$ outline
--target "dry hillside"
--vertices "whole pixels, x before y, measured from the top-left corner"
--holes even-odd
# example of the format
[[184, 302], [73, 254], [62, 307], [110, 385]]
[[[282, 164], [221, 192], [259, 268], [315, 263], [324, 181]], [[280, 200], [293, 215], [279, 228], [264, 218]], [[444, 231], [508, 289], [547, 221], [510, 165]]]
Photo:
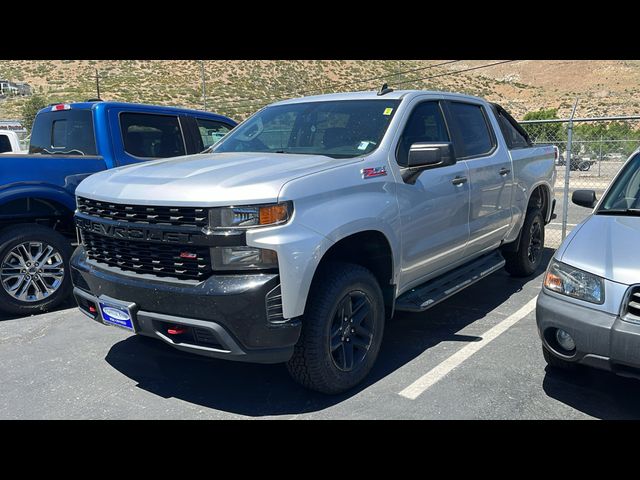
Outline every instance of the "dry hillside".
[[[367, 81], [372, 78], [443, 63], [442, 61], [223, 61], [204, 61], [207, 93], [207, 109], [241, 120], [265, 103], [298, 95], [340, 91], [377, 89], [384, 80], [393, 86], [399, 83], [430, 76], [436, 77], [404, 83], [397, 87], [444, 90], [475, 94], [499, 102], [512, 111], [516, 118], [521, 118], [526, 112], [543, 108], [559, 108], [561, 116], [567, 114], [577, 94], [581, 97], [577, 114], [583, 116], [599, 115], [640, 114], [640, 61], [519, 61], [457, 74], [453, 72], [496, 62], [496, 60], [458, 62], [386, 78]], [[99, 70], [102, 99], [150, 103], [202, 108], [201, 83], [201, 61], [67, 61], [0, 61], [0, 77], [13, 81], [27, 81], [50, 102], [83, 100], [95, 96], [95, 69]], [[0, 119], [20, 118], [24, 98], [0, 99]]]

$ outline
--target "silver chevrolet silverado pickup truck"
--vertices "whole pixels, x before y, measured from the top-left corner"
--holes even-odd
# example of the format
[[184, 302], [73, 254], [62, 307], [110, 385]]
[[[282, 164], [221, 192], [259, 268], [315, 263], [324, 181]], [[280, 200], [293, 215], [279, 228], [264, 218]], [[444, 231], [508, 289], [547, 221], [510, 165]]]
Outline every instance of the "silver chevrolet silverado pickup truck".
[[429, 91], [395, 91], [387, 90], [307, 97], [275, 103], [254, 114], [205, 153], [118, 168], [93, 175], [78, 185], [76, 222], [82, 240], [71, 261], [74, 294], [82, 312], [97, 321], [162, 340], [180, 350], [219, 358], [264, 363], [285, 362], [293, 377], [308, 388], [327, 393], [343, 392], [362, 381], [375, 363], [386, 322], [398, 311], [424, 311], [502, 267], [515, 276], [529, 276], [540, 264], [545, 225], [553, 215], [556, 149], [552, 146], [533, 146], [519, 124], [501, 107], [476, 97]]

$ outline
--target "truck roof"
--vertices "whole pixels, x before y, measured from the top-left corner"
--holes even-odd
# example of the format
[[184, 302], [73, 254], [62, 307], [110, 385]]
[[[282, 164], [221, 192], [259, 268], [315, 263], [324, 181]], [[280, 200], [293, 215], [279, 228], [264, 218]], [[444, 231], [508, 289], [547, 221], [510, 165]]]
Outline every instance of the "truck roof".
[[301, 103], [323, 101], [354, 100], [383, 100], [394, 99], [398, 100], [407, 97], [413, 97], [419, 95], [432, 95], [436, 96], [443, 95], [459, 97], [462, 99], [472, 99], [485, 101], [483, 98], [474, 96], [444, 91], [414, 90], [396, 90], [382, 95], [378, 95], [377, 91], [365, 91], [327, 94], [301, 97], [275, 102], [271, 105], [280, 105], [294, 103]]
[[[205, 115], [222, 119], [233, 120], [217, 113], [202, 110], [198, 110], [179, 107], [124, 102], [110, 101], [90, 101], [88, 102], [61, 102], [58, 104], [65, 104], [70, 105], [71, 109], [80, 109], [95, 110], [105, 109], [112, 107], [124, 107], [137, 110], [145, 111], [149, 110], [158, 111], [162, 111], [174, 113], [187, 113], [193, 115]], [[50, 105], [38, 111], [38, 113], [50, 111], [52, 106]]]

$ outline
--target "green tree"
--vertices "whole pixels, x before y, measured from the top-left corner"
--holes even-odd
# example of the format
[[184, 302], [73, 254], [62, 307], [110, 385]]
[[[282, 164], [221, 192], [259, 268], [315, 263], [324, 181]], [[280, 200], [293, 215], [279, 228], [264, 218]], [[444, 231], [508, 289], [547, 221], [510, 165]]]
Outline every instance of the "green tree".
[[30, 132], [36, 115], [39, 110], [45, 107], [48, 103], [45, 97], [41, 95], [33, 95], [25, 102], [22, 108], [22, 122], [26, 129]]
[[[564, 151], [566, 142], [566, 129], [563, 123], [558, 122], [556, 123], [530, 124], [523, 124], [522, 126], [527, 132], [534, 143], [550, 143], [555, 144], [559, 147], [560, 151]], [[529, 112], [524, 116], [523, 120], [545, 120], [558, 118], [557, 109], [543, 109], [538, 111]]]

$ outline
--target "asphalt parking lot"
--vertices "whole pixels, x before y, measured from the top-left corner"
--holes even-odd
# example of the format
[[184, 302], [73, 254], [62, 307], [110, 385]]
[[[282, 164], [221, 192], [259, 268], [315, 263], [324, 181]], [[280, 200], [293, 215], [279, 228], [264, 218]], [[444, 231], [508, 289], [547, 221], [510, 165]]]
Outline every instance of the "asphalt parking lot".
[[[32, 317], [0, 319], [0, 419], [233, 419], [242, 418], [381, 419], [620, 419], [640, 417], [640, 382], [589, 369], [570, 374], [546, 370], [536, 330], [533, 306], [541, 284], [543, 269], [535, 276], [525, 280], [513, 279], [502, 270], [423, 314], [399, 314], [387, 327], [380, 357], [366, 384], [354, 391], [333, 398], [308, 391], [291, 381], [283, 365], [255, 365], [221, 361], [183, 354], [158, 341], [130, 335], [125, 331], [92, 322], [69, 305], [57, 311]], [[553, 253], [547, 248], [544, 265]]]

